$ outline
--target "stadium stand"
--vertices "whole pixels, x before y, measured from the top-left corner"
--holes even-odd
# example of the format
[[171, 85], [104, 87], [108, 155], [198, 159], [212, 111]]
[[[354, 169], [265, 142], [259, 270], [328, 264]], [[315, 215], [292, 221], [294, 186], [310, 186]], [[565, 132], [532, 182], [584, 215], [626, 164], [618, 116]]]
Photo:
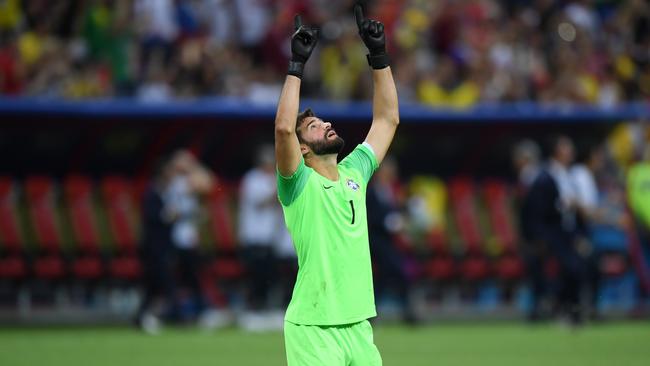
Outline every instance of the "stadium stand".
[[486, 244], [486, 236], [482, 233], [476, 205], [476, 194], [473, 183], [470, 178], [458, 177], [452, 180], [449, 184], [450, 198], [455, 224], [460, 236], [462, 247], [462, 258], [459, 271], [462, 278], [467, 281], [474, 283], [486, 279], [491, 273], [490, 264], [484, 247]]
[[103, 203], [106, 210], [109, 227], [110, 236], [114, 245], [109, 267], [110, 276], [120, 280], [131, 281], [136, 280], [139, 276], [141, 272], [141, 267], [138, 259], [137, 240], [135, 216], [135, 205], [133, 201], [133, 188], [129, 179], [118, 176], [107, 176], [101, 179], [101, 187]]
[[[437, 283], [444, 283], [449, 281], [455, 276], [457, 268], [456, 263], [452, 255], [452, 251], [449, 247], [449, 240], [446, 229], [447, 203], [447, 191], [444, 182], [434, 177], [416, 176], [410, 181], [409, 188], [412, 202], [418, 202], [418, 204], [424, 211], [423, 215], [424, 219], [417, 219], [418, 223], [423, 226], [425, 245], [430, 253], [426, 262], [423, 267], [423, 275]], [[419, 217], [415, 213], [413, 217]]]
[[43, 176], [31, 176], [26, 179], [25, 188], [31, 222], [33, 228], [35, 233], [38, 254], [33, 263], [33, 273], [37, 278], [49, 280], [61, 280], [67, 273], [67, 269], [64, 261], [62, 249], [62, 242], [59, 225], [57, 217], [57, 210], [55, 200], [55, 188], [53, 179]]
[[67, 210], [70, 216], [70, 220], [72, 228], [73, 240], [77, 245], [75, 256], [71, 266], [73, 275], [78, 278], [84, 280], [96, 280], [103, 276], [105, 271], [101, 256], [100, 241], [97, 223], [96, 211], [93, 200], [93, 184], [89, 178], [81, 175], [72, 175], [67, 177], [63, 183], [65, 194]]
[[510, 195], [507, 183], [494, 179], [483, 182], [483, 197], [486, 204], [492, 229], [496, 238], [497, 252], [496, 262], [494, 263], [496, 276], [502, 280], [511, 282], [518, 280], [523, 276], [524, 268], [518, 253], [518, 246], [517, 230], [513, 221], [513, 207], [511, 204], [511, 193]]
[[19, 223], [18, 214], [16, 184], [10, 177], [0, 177], [0, 237], [2, 241], [2, 246], [0, 254], [0, 278], [15, 281], [25, 278], [28, 272], [24, 254], [24, 239]]

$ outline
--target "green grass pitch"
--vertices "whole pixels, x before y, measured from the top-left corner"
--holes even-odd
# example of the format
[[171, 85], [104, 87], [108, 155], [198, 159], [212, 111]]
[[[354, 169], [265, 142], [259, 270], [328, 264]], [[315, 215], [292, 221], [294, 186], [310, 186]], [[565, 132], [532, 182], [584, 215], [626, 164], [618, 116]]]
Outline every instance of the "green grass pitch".
[[[646, 322], [594, 325], [573, 331], [554, 324], [535, 326], [512, 323], [478, 324], [448, 324], [414, 328], [382, 325], [375, 327], [376, 342], [382, 354], [385, 365], [419, 365], [551, 366], [650, 365], [650, 324]], [[167, 328], [159, 336], [148, 336], [129, 328], [62, 328], [0, 328], [0, 366], [146, 366], [285, 365], [282, 333], [249, 334], [233, 329], [219, 330], [209, 333], [193, 328]]]

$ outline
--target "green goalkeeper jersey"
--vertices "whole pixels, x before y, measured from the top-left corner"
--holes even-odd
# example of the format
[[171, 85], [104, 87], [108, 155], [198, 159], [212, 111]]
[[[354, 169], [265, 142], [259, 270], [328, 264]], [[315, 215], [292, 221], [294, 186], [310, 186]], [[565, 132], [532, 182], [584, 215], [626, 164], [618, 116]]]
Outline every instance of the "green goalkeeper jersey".
[[285, 221], [294, 243], [298, 258], [299, 270], [291, 301], [288, 307], [285, 318], [289, 322], [308, 325], [333, 325], [354, 323], [376, 316], [369, 245], [366, 208], [366, 186], [379, 164], [369, 144], [363, 143], [338, 164], [339, 181], [331, 181], [305, 165], [302, 159], [295, 173], [290, 177], [284, 177], [278, 174], [278, 195], [284, 211]]

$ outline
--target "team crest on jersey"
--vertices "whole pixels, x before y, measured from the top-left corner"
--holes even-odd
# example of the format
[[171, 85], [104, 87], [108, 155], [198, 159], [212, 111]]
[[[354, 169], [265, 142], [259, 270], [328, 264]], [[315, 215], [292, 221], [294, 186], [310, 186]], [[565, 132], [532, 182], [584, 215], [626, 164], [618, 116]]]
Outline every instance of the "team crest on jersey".
[[359, 184], [355, 182], [351, 179], [347, 179], [347, 186], [354, 191], [356, 191], [360, 188]]

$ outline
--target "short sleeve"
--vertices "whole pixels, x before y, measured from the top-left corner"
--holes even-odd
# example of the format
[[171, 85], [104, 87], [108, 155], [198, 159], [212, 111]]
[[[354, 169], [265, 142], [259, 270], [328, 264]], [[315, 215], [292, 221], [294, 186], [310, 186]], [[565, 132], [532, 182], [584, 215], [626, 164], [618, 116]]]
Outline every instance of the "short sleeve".
[[340, 164], [354, 169], [358, 170], [361, 174], [366, 183], [369, 181], [375, 171], [378, 167], [378, 162], [376, 158], [375, 153], [371, 150], [370, 146], [365, 143], [357, 146]]
[[306, 166], [302, 157], [295, 173], [289, 177], [282, 176], [276, 169], [278, 192], [278, 196], [280, 201], [283, 206], [288, 206], [296, 200], [305, 187], [312, 170]]

